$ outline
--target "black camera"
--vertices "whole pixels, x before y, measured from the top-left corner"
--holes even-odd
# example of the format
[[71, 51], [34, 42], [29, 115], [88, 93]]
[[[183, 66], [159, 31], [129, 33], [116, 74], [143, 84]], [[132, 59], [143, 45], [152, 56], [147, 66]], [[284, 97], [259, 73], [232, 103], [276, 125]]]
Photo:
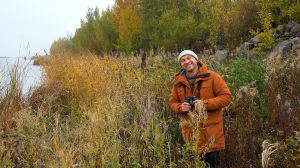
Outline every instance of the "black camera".
[[192, 106], [195, 105], [192, 103], [196, 100], [198, 100], [200, 99], [195, 96], [191, 97], [187, 96], [189, 97], [186, 97], [184, 102], [189, 103], [191, 107]]

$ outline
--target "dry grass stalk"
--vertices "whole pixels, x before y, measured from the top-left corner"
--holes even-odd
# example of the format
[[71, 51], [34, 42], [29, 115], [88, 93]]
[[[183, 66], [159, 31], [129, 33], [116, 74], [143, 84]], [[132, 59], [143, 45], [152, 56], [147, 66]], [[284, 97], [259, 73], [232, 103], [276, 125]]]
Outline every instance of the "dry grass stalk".
[[263, 149], [262, 156], [262, 164], [263, 168], [267, 168], [269, 165], [271, 161], [270, 155], [277, 150], [278, 142], [272, 144], [271, 142], [270, 144], [268, 140], [264, 140], [266, 141], [263, 141], [262, 145]]
[[208, 117], [207, 110], [204, 106], [198, 103], [196, 103], [194, 109], [189, 111], [188, 115], [189, 115], [190, 120], [188, 121], [182, 122], [182, 126], [186, 126], [190, 128], [191, 132], [191, 139], [189, 140], [186, 139], [185, 142], [186, 141], [188, 145], [191, 145], [191, 149], [193, 153], [195, 153], [196, 156], [200, 156], [201, 153], [204, 153], [213, 147], [214, 139], [213, 137], [211, 138], [202, 145], [199, 150], [200, 135], [201, 131], [206, 128], [204, 127], [207, 117]]

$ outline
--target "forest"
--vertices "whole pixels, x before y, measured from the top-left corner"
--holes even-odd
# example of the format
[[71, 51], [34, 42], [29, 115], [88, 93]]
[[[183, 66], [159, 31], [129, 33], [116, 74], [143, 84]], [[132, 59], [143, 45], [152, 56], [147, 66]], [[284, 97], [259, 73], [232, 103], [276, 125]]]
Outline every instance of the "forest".
[[92, 9], [88, 9], [85, 20], [81, 20], [81, 27], [76, 30], [75, 34], [57, 39], [52, 45], [50, 49], [50, 53], [54, 54], [63, 50], [67, 50], [76, 53], [87, 50], [93, 53], [100, 55], [104, 53], [116, 51], [128, 54], [132, 52], [141, 50], [148, 51], [152, 49], [156, 50], [162, 47], [167, 51], [180, 51], [184, 49], [189, 49], [198, 52], [212, 48], [217, 45], [227, 50], [231, 50], [248, 40], [253, 36], [258, 35], [262, 42], [259, 49], [265, 52], [271, 49], [284, 37], [272, 38], [270, 29], [275, 28], [279, 25], [285, 24], [292, 20], [298, 23], [300, 22], [300, 6], [298, 0], [195, 0], [116, 0], [115, 4], [112, 8], [108, 8], [100, 13], [99, 8]]

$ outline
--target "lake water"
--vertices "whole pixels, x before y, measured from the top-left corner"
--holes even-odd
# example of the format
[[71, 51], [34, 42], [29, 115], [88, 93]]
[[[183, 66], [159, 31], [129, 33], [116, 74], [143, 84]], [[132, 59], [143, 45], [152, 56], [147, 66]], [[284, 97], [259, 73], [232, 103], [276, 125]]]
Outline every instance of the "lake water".
[[33, 60], [15, 57], [10, 57], [6, 58], [0, 58], [0, 79], [2, 82], [0, 83], [1, 85], [6, 84], [8, 84], [3, 82], [5, 81], [9, 81], [7, 80], [8, 70], [9, 70], [15, 67], [17, 64], [18, 63], [19, 70], [18, 71], [21, 75], [23, 83], [23, 94], [27, 93], [30, 88], [31, 87], [39, 85], [42, 77], [40, 66], [33, 65]]

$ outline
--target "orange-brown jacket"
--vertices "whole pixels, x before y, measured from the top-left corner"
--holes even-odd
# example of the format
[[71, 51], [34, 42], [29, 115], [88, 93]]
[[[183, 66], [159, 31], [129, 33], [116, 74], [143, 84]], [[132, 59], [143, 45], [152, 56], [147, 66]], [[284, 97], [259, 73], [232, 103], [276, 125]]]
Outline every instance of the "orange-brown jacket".
[[[201, 130], [199, 146], [200, 150], [206, 146], [208, 141], [212, 138], [214, 139], [214, 143], [207, 152], [219, 151], [225, 149], [225, 143], [223, 131], [222, 112], [222, 108], [226, 106], [231, 102], [232, 98], [231, 94], [226, 84], [222, 78], [217, 73], [212, 71], [208, 71], [206, 66], [200, 61], [198, 61], [199, 66], [197, 77], [198, 77], [195, 81], [193, 93], [192, 92], [186, 77], [186, 72], [182, 69], [175, 74], [175, 82], [173, 86], [172, 93], [169, 102], [169, 104], [173, 112], [177, 114], [182, 114], [182, 123], [190, 120], [188, 113], [181, 110], [181, 105], [184, 101], [186, 96], [198, 96], [198, 88], [199, 80], [203, 80], [202, 81], [200, 92], [200, 100], [203, 99], [204, 105], [206, 107], [208, 115], [204, 127], [205, 129]], [[182, 133], [186, 141], [191, 140], [191, 130], [187, 125], [182, 124]]]

